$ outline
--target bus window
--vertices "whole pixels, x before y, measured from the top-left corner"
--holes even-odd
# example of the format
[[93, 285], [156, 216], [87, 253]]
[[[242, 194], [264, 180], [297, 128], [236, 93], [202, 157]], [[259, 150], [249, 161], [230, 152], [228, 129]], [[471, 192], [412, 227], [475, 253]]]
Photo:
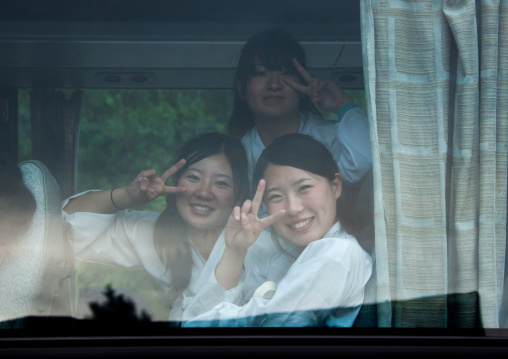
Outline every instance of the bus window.
[[[43, 234], [45, 240], [15, 248], [0, 246], [0, 287], [22, 307], [0, 300], [1, 355], [23, 341], [11, 329], [30, 329], [45, 342], [80, 334], [86, 343], [92, 334], [120, 352], [143, 347], [138, 340], [156, 341], [164, 336], [165, 344], [155, 343], [161, 351], [174, 353], [173, 343], [189, 333], [186, 349], [199, 342], [197, 333], [206, 335], [205, 346], [226, 344], [245, 335], [240, 351], [291, 348], [340, 352], [353, 343], [366, 351], [419, 353], [424, 345], [470, 353], [506, 351], [507, 301], [506, 278], [506, 193], [507, 189], [506, 112], [506, 2], [464, 2], [364, 0], [358, 2], [343, 0], [265, 0], [251, 1], [219, 0], [107, 0], [51, 1], [46, 4], [6, 0], [0, 6], [0, 150], [19, 163], [26, 180], [35, 184], [39, 211], [36, 217], [32, 238]], [[234, 296], [239, 287], [228, 288], [207, 261], [213, 250], [231, 254], [219, 246], [201, 252], [190, 226], [167, 232], [168, 237], [176, 233], [187, 243], [171, 252], [162, 250], [153, 232], [142, 232], [135, 238], [147, 237], [152, 256], [147, 265], [166, 275], [170, 268], [160, 259], [173, 254], [176, 263], [198, 263], [212, 275], [198, 284], [211, 291], [207, 298], [233, 297], [188, 320], [172, 322], [170, 303], [195, 308], [194, 292], [175, 301], [163, 290], [165, 284], [143, 267], [138, 243], [85, 244], [78, 250], [106, 258], [110, 250], [121, 254], [118, 263], [98, 263], [69, 254], [72, 232], [70, 222], [84, 213], [101, 214], [81, 227], [102, 234], [144, 228], [138, 218], [149, 218], [154, 224], [167, 206], [165, 194], [144, 205], [121, 206], [133, 198], [123, 187], [130, 183], [147, 183], [140, 171], [154, 168], [159, 175], [174, 164], [176, 151], [198, 135], [210, 132], [225, 134], [240, 83], [234, 79], [242, 47], [253, 34], [278, 27], [295, 36], [305, 51], [308, 71], [280, 71], [280, 75], [328, 79], [345, 91], [353, 100], [322, 117], [342, 126], [337, 133], [324, 126], [320, 135], [349, 150], [362, 138], [371, 144], [371, 168], [360, 186], [348, 182], [344, 171], [340, 188], [338, 176], [327, 178], [329, 187], [300, 186], [297, 198], [318, 187], [331, 196], [312, 196], [349, 219], [368, 218], [369, 227], [354, 233], [361, 248], [372, 258], [372, 273], [363, 285], [363, 296], [356, 307], [326, 313], [318, 328], [290, 331], [275, 329], [221, 331], [217, 326], [297, 326], [302, 323], [267, 313], [218, 320], [233, 307], [242, 313], [250, 302]], [[240, 265], [240, 279], [266, 279], [259, 288], [245, 286], [251, 302], [268, 303], [277, 293], [280, 277], [266, 278], [263, 270], [273, 264], [282, 273], [292, 266], [279, 264], [307, 259], [305, 248], [284, 238], [286, 228], [302, 233], [317, 222], [318, 214], [268, 230], [251, 258]], [[222, 191], [228, 211], [234, 206], [225, 180], [236, 172], [229, 157], [214, 156], [221, 168], [221, 180], [212, 182]], [[106, 191], [78, 211], [60, 212], [70, 196], [94, 189]], [[316, 276], [305, 282], [305, 289], [329, 289], [341, 282]], [[286, 180], [301, 170], [315, 180], [314, 168], [295, 168], [306, 152], [286, 166]], [[278, 62], [257, 63], [256, 76], [279, 75]], [[281, 203], [283, 183], [271, 188], [264, 177], [259, 186], [274, 195], [273, 209]], [[342, 115], [348, 111], [365, 113], [364, 133]], [[204, 201], [190, 205], [202, 219], [218, 209]], [[324, 312], [314, 309], [290, 312], [312, 320]], [[61, 245], [59, 255], [33, 255], [46, 247]], [[271, 257], [268, 265], [246, 270], [256, 259]], [[214, 238], [224, 240], [227, 227], [225, 218]], [[101, 233], [101, 220], [122, 217]], [[129, 340], [110, 341], [105, 335], [130, 334]], [[361, 217], [352, 203], [363, 204], [368, 215]], [[296, 283], [312, 271], [304, 270], [290, 278]], [[328, 328], [351, 316], [346, 328]], [[115, 320], [95, 320], [112, 310]], [[189, 322], [206, 327], [202, 332], [187, 327]], [[354, 274], [370, 268], [366, 259]], [[195, 173], [186, 177], [188, 184], [200, 178]], [[328, 230], [337, 237], [351, 229], [344, 226], [344, 232]], [[305, 202], [304, 209], [315, 209], [315, 202]], [[327, 297], [315, 295], [316, 301], [334, 297], [336, 290]], [[215, 310], [219, 317], [199, 317]], [[260, 149], [267, 148], [258, 131]], [[247, 188], [250, 179], [233, 188]], [[94, 212], [98, 203], [108, 210]], [[386, 335], [395, 343], [387, 349]], [[258, 211], [266, 216], [267, 204]], [[354, 135], [338, 138], [349, 130]], [[309, 96], [300, 88], [301, 99]]]

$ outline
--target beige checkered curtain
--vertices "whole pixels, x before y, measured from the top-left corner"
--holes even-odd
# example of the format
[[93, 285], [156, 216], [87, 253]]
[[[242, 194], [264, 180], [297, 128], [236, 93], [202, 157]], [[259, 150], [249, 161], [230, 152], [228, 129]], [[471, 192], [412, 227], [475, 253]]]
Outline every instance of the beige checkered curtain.
[[384, 0], [361, 0], [362, 36], [366, 92], [373, 150], [377, 279], [378, 325], [382, 327], [498, 327], [504, 276], [507, 199], [508, 82], [508, 1]]

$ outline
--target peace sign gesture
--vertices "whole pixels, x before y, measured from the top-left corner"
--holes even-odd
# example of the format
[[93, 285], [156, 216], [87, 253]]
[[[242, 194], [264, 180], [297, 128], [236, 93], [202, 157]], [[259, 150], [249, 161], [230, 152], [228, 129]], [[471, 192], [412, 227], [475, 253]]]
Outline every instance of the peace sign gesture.
[[145, 170], [139, 173], [130, 183], [127, 187], [127, 192], [132, 201], [137, 204], [142, 204], [153, 200], [161, 195], [186, 191], [185, 187], [166, 186], [165, 183], [168, 179], [183, 167], [186, 163], [185, 159], [182, 159], [165, 171], [163, 175], [159, 177], [155, 169]]
[[226, 226], [225, 236], [225, 240], [227, 248], [240, 256], [244, 256], [248, 249], [255, 241], [263, 229], [273, 224], [285, 215], [285, 210], [280, 210], [262, 219], [258, 219], [258, 212], [261, 205], [266, 184], [264, 180], [260, 180], [253, 200], [246, 200], [241, 207], [235, 206]]
[[307, 86], [290, 80], [286, 78], [283, 78], [283, 82], [288, 86], [299, 92], [307, 95], [324, 111], [338, 113], [341, 107], [346, 104], [354, 100], [348, 95], [334, 82], [330, 80], [325, 80], [312, 77], [308, 71], [300, 64], [296, 58], [293, 58], [293, 64], [297, 70], [307, 83]]

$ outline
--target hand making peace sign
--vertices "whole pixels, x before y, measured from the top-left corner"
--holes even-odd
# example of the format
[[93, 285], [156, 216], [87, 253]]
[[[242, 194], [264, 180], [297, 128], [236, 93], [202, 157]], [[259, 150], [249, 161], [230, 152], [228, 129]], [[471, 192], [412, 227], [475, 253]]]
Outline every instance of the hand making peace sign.
[[139, 173], [131, 182], [127, 187], [127, 192], [132, 201], [138, 204], [146, 203], [162, 195], [186, 191], [185, 187], [166, 186], [165, 183], [168, 179], [183, 167], [186, 163], [185, 159], [181, 159], [174, 165], [165, 171], [163, 175], [159, 177], [155, 169], [145, 170]]
[[241, 256], [245, 255], [246, 251], [255, 241], [263, 229], [271, 225], [281, 218], [285, 215], [285, 210], [280, 210], [260, 220], [257, 215], [261, 204], [266, 184], [264, 180], [260, 180], [254, 198], [252, 200], [246, 200], [241, 207], [235, 206], [226, 226], [225, 237], [226, 246], [231, 250]]
[[288, 86], [299, 92], [307, 95], [324, 111], [338, 113], [341, 107], [347, 103], [353, 102], [352, 97], [348, 95], [334, 82], [330, 80], [325, 80], [312, 77], [306, 69], [299, 63], [297, 59], [293, 58], [293, 64], [297, 70], [307, 83], [307, 86], [290, 80], [286, 78], [283, 78], [283, 82]]

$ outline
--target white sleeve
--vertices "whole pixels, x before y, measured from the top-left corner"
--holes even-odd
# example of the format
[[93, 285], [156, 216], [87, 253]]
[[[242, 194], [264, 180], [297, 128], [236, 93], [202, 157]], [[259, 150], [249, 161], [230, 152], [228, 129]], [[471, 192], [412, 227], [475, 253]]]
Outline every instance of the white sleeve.
[[364, 287], [372, 271], [372, 265], [370, 257], [362, 250], [356, 241], [339, 241], [335, 238], [327, 238], [314, 242], [308, 246], [289, 270], [286, 275], [278, 284], [274, 295], [271, 299], [253, 298], [243, 306], [239, 302], [228, 301], [224, 295], [224, 301], [208, 311], [200, 314], [191, 313], [195, 316], [183, 316], [186, 321], [182, 324], [187, 327], [230, 326], [245, 326], [249, 327], [266, 326], [288, 326], [292, 327], [309, 326], [351, 326], [362, 304]]
[[[66, 236], [70, 241], [77, 259], [90, 262], [105, 264], [112, 264], [127, 267], [139, 267], [143, 266], [140, 256], [145, 252], [153, 252], [154, 232], [154, 226], [159, 213], [135, 211], [122, 211], [115, 214], [101, 214], [86, 212], [79, 212], [69, 215], [62, 210]], [[62, 209], [68, 201], [63, 202]]]
[[[215, 274], [215, 268], [219, 260], [215, 260], [213, 268], [209, 272], [205, 281], [200, 285], [197, 293], [186, 301], [183, 306], [184, 310], [183, 315], [184, 320], [190, 320], [199, 315], [210, 310], [222, 302], [228, 302], [240, 305], [244, 304], [245, 298], [250, 298], [258, 286], [269, 279], [268, 269], [274, 258], [281, 257], [272, 242], [268, 231], [263, 230], [257, 240], [248, 250], [244, 263], [244, 269], [240, 275], [239, 282], [237, 286], [229, 290], [224, 289], [217, 281]], [[223, 247], [220, 251], [221, 257], [223, 252]], [[210, 258], [206, 265], [209, 266]], [[279, 264], [280, 260], [274, 264]], [[221, 237], [223, 244], [224, 239]]]
[[340, 152], [340, 157], [338, 161], [338, 165], [344, 180], [350, 183], [355, 183], [361, 180], [372, 167], [372, 159], [368, 121], [366, 113], [358, 106], [347, 111], [339, 122], [337, 135]]

